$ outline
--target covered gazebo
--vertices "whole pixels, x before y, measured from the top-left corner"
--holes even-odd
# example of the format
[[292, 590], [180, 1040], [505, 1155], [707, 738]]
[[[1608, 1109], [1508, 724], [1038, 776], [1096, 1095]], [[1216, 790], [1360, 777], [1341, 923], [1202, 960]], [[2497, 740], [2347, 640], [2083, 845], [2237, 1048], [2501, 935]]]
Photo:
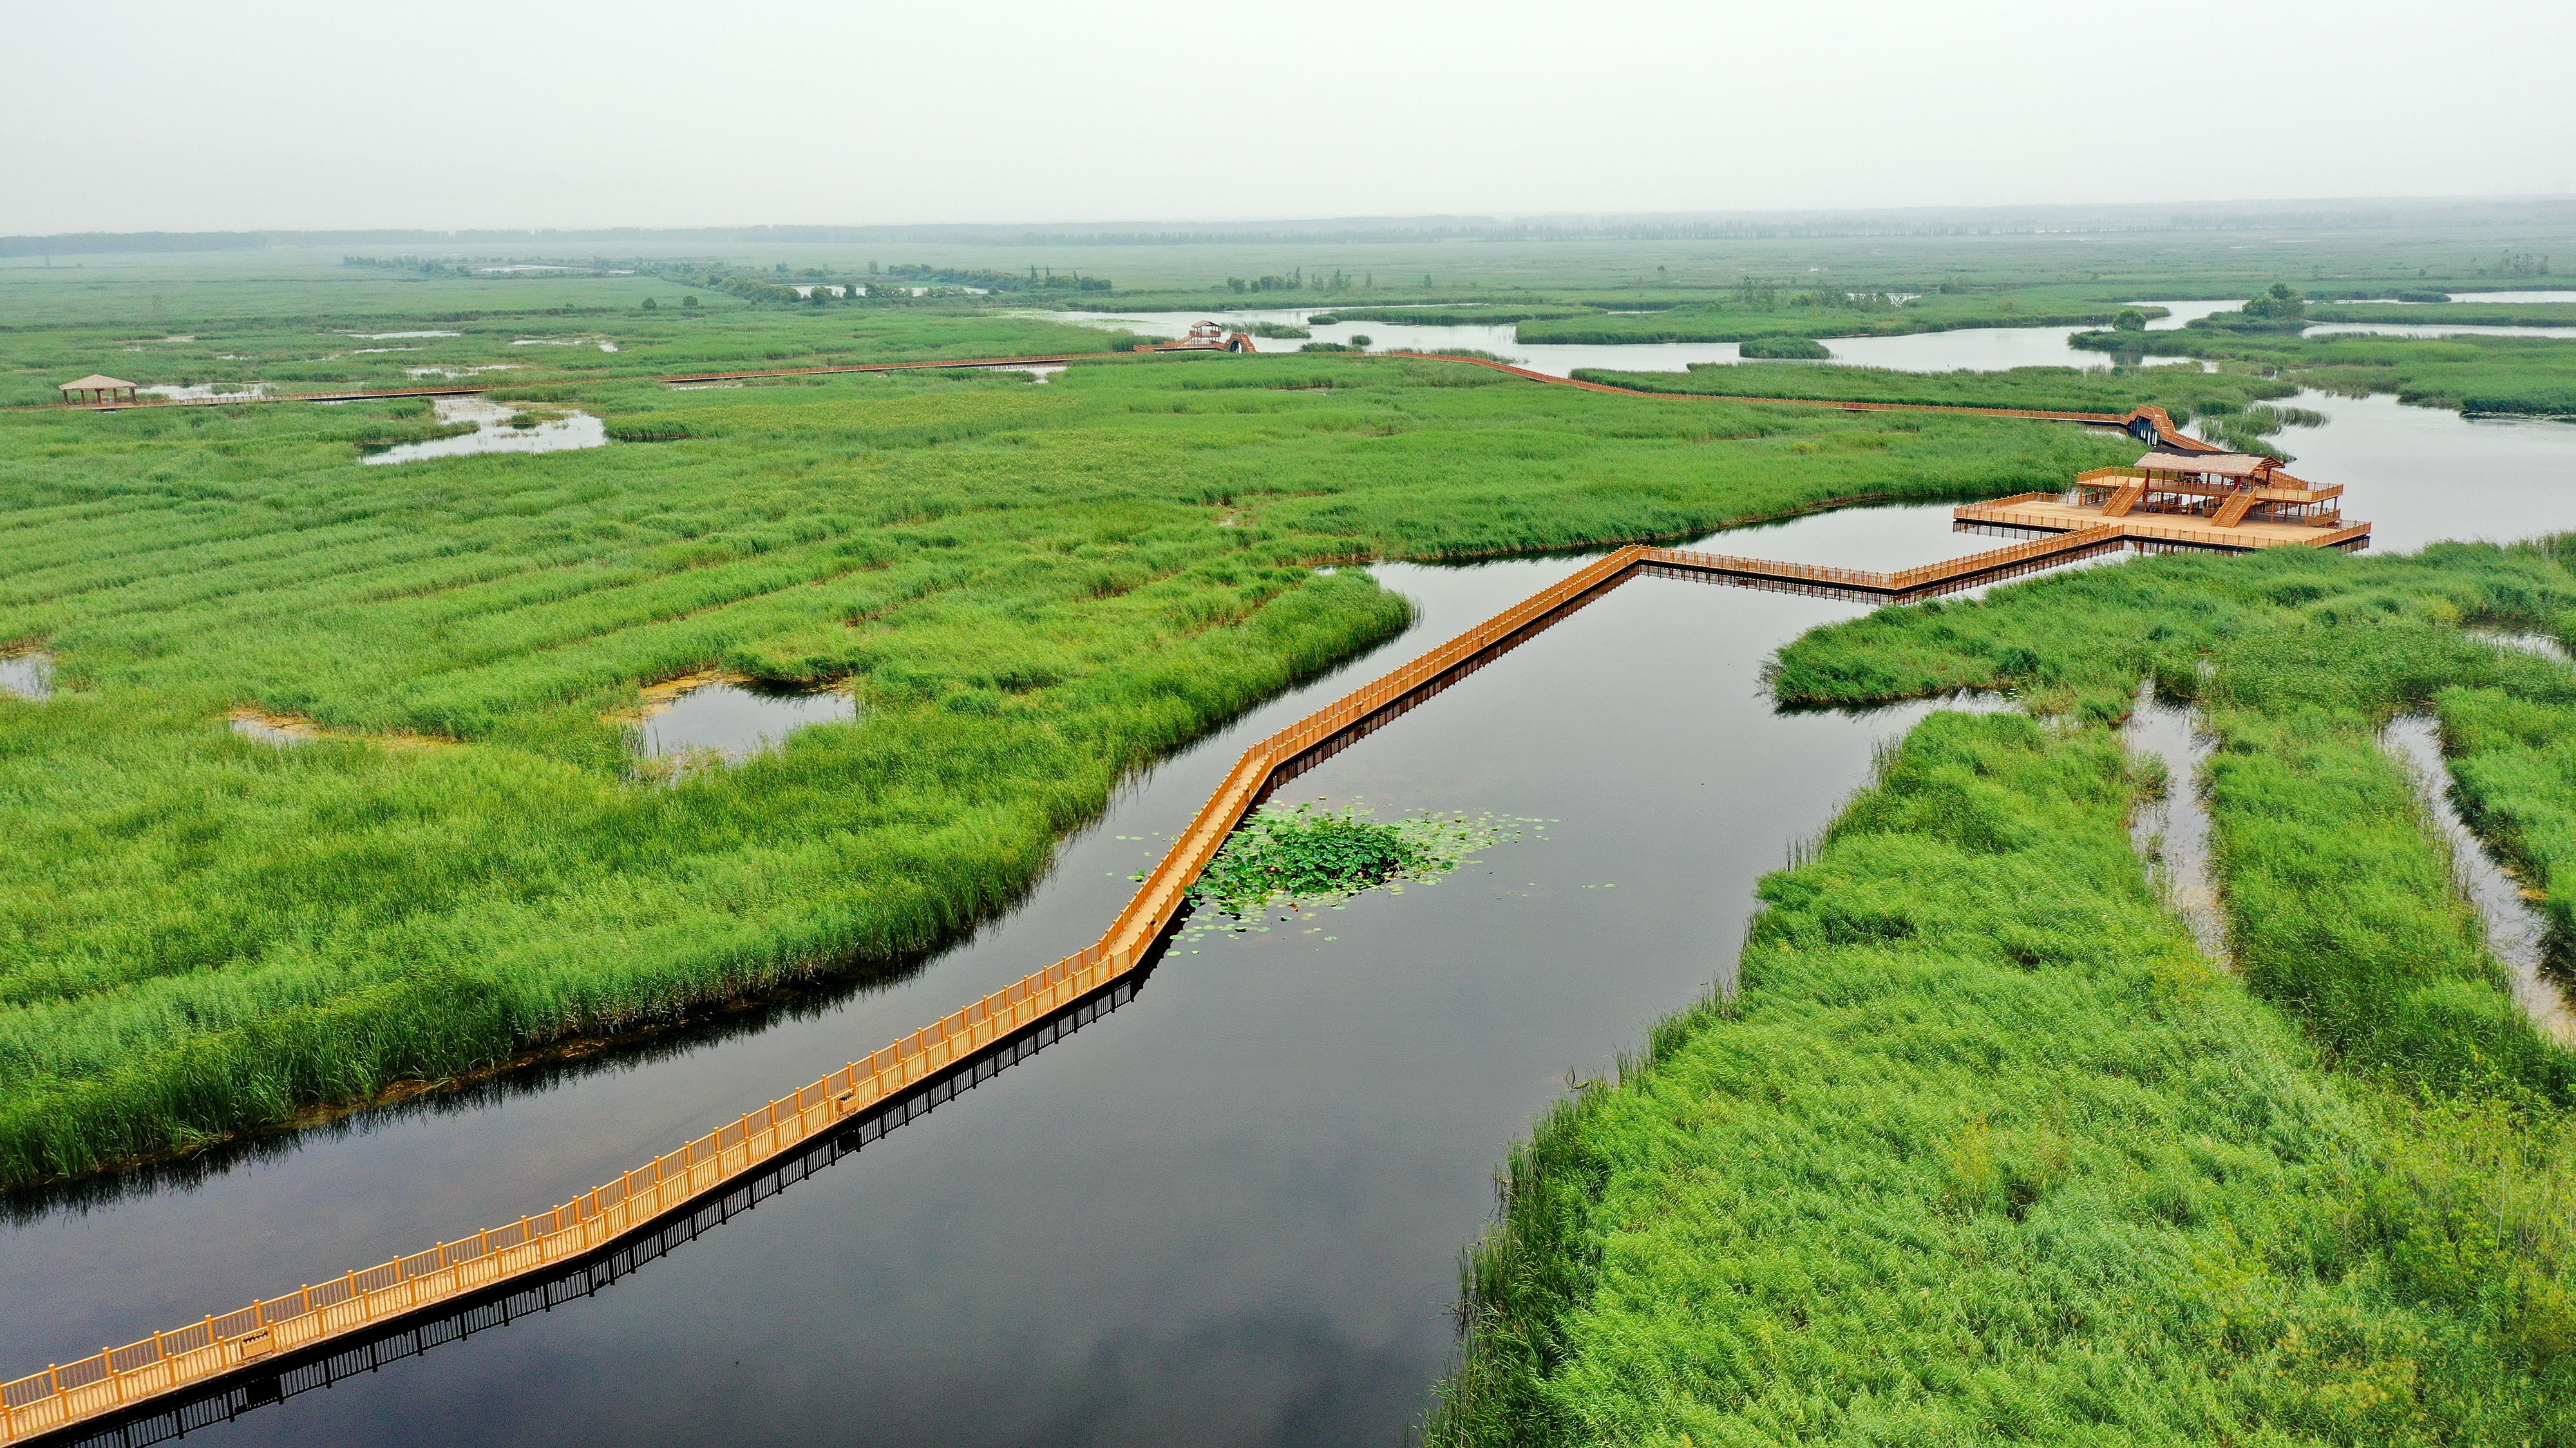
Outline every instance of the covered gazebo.
[[130, 403], [137, 401], [135, 383], [98, 374], [91, 375], [59, 386], [65, 405], [96, 404], [121, 401]]

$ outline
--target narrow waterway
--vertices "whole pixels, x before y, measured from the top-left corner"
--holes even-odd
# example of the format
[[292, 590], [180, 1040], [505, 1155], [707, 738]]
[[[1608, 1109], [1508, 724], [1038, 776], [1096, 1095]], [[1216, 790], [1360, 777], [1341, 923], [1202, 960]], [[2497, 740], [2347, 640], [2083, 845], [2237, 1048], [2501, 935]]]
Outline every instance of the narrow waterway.
[[2504, 967], [2516, 1000], [2543, 1032], [2563, 1043], [2576, 1043], [2576, 1013], [2550, 962], [2548, 919], [2524, 898], [2522, 883], [2470, 830], [2451, 799], [2452, 776], [2442, 751], [2439, 722], [2422, 714], [2393, 719], [2381, 735], [2384, 749], [2408, 765], [2417, 782], [2419, 796], [2438, 834], [2450, 847], [2460, 891], [2479, 914], [2491, 952]]
[[[595, 1297], [205, 1430], [208, 1442], [414, 1445], [558, 1442], [570, 1422], [587, 1435], [765, 1442], [1383, 1444], [1401, 1440], [1451, 1351], [1456, 1255], [1491, 1210], [1494, 1160], [1576, 1076], [1605, 1072], [1651, 1023], [1731, 971], [1755, 883], [1865, 779], [1872, 751], [1930, 708], [1781, 716], [1759, 692], [1759, 669], [1779, 645], [1862, 604], [1641, 578], [1295, 783], [1286, 797], [1548, 818], [1548, 839], [1497, 846], [1443, 885], [1354, 901], [1328, 932], [1204, 938], [1162, 964], [1135, 1004]], [[0, 1363], [22, 1372], [553, 1203], [1090, 941], [1245, 744], [1581, 565], [1567, 557], [1375, 571], [1420, 603], [1415, 629], [1363, 661], [1274, 701], [1133, 782], [1020, 907], [938, 958], [677, 1033], [76, 1192], [19, 1197], [0, 1256]], [[2333, 421], [2292, 435], [2302, 474], [2342, 483], [2385, 549], [2575, 525], [2576, 426], [2472, 422], [2387, 401], [2301, 397]], [[1710, 547], [1777, 558], [1887, 569], [1996, 546], [1949, 530], [1945, 507], [1854, 510], [1721, 535]], [[2148, 713], [2134, 738], [2152, 746], [2162, 729], [2188, 757], [2188, 720]], [[2154, 822], [2169, 857], [2187, 847], [2188, 819]]]
[[[1262, 352], [1295, 352], [1306, 340], [1350, 344], [1364, 336], [1371, 349], [1429, 351], [1467, 347], [1512, 359], [1517, 365], [1559, 377], [1587, 368], [1635, 371], [1684, 371], [1693, 365], [1742, 361], [1736, 343], [1526, 344], [1517, 341], [1515, 325], [1433, 326], [1354, 320], [1315, 327], [1308, 319], [1330, 309], [1302, 308], [1199, 313], [1043, 313], [1054, 320], [1123, 327], [1140, 335], [1177, 337], [1199, 319], [1218, 318], [1238, 326], [1268, 322], [1309, 327], [1309, 339], [1259, 339], [1255, 345]], [[1837, 362], [1914, 371], [1989, 370], [2038, 365], [2101, 368], [2110, 365], [2106, 354], [2069, 347], [2064, 339], [2079, 327], [1972, 328], [1889, 337], [1823, 339]], [[2172, 314], [2151, 324], [2150, 331], [2177, 327], [2193, 318], [2240, 305], [2233, 301], [2187, 302], [2156, 302]], [[2149, 361], [2187, 360], [2150, 356]]]
[[2194, 708], [2156, 698], [2151, 686], [2143, 688], [2131, 717], [2121, 732], [2130, 750], [2155, 759], [2165, 767], [2166, 787], [2162, 797], [2141, 808], [2132, 823], [2132, 840], [2162, 895], [2184, 919], [2203, 953], [2221, 963], [2230, 959], [2225, 913], [2214, 884], [2210, 819], [2202, 793], [2202, 773], [2215, 741], [2200, 729]]

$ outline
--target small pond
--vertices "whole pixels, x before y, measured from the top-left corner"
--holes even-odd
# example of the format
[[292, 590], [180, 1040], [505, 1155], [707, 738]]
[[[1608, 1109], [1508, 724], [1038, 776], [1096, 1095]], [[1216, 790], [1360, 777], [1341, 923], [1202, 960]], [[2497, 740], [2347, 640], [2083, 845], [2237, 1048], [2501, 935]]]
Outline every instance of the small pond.
[[171, 401], [196, 403], [256, 399], [266, 395], [272, 385], [264, 382], [141, 386], [135, 389], [138, 395], [164, 398]]
[[237, 714], [227, 721], [231, 732], [241, 737], [281, 747], [299, 746], [313, 742], [319, 737], [318, 731], [308, 727], [287, 727], [266, 718]]
[[392, 464], [486, 453], [538, 453], [605, 446], [608, 440], [603, 420], [580, 411], [558, 416], [530, 428], [512, 427], [509, 420], [520, 413], [520, 408], [475, 397], [445, 397], [432, 399], [435, 414], [441, 423], [471, 422], [478, 425], [473, 433], [394, 446], [362, 455], [360, 462], [370, 465]]
[[688, 756], [712, 756], [735, 762], [782, 743], [791, 732], [808, 724], [853, 721], [859, 712], [851, 695], [834, 692], [792, 693], [761, 689], [739, 682], [717, 681], [692, 687], [659, 705], [636, 726], [638, 755], [649, 760]]
[[2315, 338], [2343, 335], [2379, 335], [2430, 338], [2461, 335], [2524, 336], [2551, 338], [2562, 341], [2576, 340], [2576, 325], [2543, 326], [2537, 325], [2512, 326], [2435, 323], [2415, 325], [2383, 323], [2338, 323], [2310, 326], [2303, 331], [2302, 337]]
[[51, 656], [43, 653], [26, 653], [0, 658], [0, 692], [24, 699], [38, 701], [50, 699], [53, 694], [53, 662]]

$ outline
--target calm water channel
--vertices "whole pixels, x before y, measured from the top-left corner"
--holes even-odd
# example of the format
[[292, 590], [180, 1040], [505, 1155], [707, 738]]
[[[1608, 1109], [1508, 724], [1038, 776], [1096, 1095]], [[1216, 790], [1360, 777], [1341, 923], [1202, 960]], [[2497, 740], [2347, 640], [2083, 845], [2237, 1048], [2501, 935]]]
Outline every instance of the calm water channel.
[[[1490, 1213], [1495, 1161], [1575, 1076], [1605, 1072], [1652, 1022], [1730, 973], [1757, 879], [1820, 827], [1922, 705], [1863, 715], [1777, 715], [1759, 692], [1758, 669], [1782, 642], [1859, 604], [1641, 578], [1296, 782], [1284, 797], [1551, 818], [1547, 840], [1495, 846], [1443, 885], [1354, 901], [1329, 932], [1200, 938], [1161, 964], [1134, 1003], [601, 1293], [194, 1434], [211, 1443], [349, 1445], [542, 1444], [570, 1437], [722, 1443], [1388, 1444], [1402, 1439], [1452, 1352], [1456, 1255]], [[892, 975], [683, 1034], [132, 1178], [113, 1196], [21, 1198], [0, 1254], [0, 1366], [23, 1372], [554, 1203], [1090, 941], [1245, 744], [1580, 565], [1554, 558], [1375, 571], [1421, 605], [1408, 636], [1248, 716], [1131, 784], [1020, 908], [941, 956]], [[2576, 525], [2576, 425], [2478, 422], [2371, 400], [2301, 397], [2334, 421], [2287, 437], [2303, 474], [2349, 484], [2351, 513], [2378, 520], [2383, 548]], [[1883, 569], [1996, 546], [1949, 530], [1942, 507], [1849, 511], [1721, 536], [1725, 551]], [[1985, 346], [1983, 332], [1883, 341]]]
[[[1582, 367], [1640, 371], [1680, 371], [1695, 363], [1731, 363], [1741, 360], [1737, 343], [1610, 345], [1521, 344], [1512, 325], [1439, 327], [1357, 320], [1311, 327], [1313, 341], [1348, 343], [1363, 335], [1376, 350], [1436, 351], [1445, 348], [1472, 348], [1511, 358], [1529, 369], [1563, 377]], [[1908, 370], [1997, 369], [2036, 365], [2105, 366], [2104, 354], [2071, 348], [2063, 340], [2074, 328], [1972, 328], [1899, 337], [1825, 339], [1838, 362]], [[1202, 317], [1215, 316], [1240, 324], [1267, 322], [1300, 325], [1324, 309], [1304, 308], [1210, 313], [1044, 313], [1057, 320], [1111, 324], [1147, 336], [1178, 336]], [[2157, 302], [2172, 314], [2153, 323], [2151, 330], [2175, 328], [2194, 318], [2239, 305], [2233, 301]], [[1301, 340], [1261, 339], [1255, 344], [1263, 352], [1295, 352]]]

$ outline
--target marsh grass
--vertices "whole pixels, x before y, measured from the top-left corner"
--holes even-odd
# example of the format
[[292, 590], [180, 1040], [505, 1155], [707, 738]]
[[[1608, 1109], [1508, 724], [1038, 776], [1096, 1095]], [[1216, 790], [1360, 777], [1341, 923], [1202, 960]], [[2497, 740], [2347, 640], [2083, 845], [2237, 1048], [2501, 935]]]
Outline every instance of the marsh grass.
[[1645, 391], [2090, 412], [2121, 414], [2141, 405], [2161, 405], [2178, 424], [2199, 416], [2234, 415], [2253, 400], [2289, 396], [2296, 385], [2243, 372], [2204, 372], [2194, 363], [2122, 368], [2023, 367], [1997, 371], [1962, 370], [1931, 373], [1851, 366], [1825, 368], [1704, 362], [1679, 373], [1580, 369], [1576, 378]]
[[[2519, 336], [2467, 335], [2437, 338], [2345, 334], [2308, 338], [2286, 333], [2241, 332], [2193, 327], [2154, 333], [2156, 352], [2208, 358], [2271, 371], [2286, 381], [2344, 395], [2395, 394], [2401, 402], [2486, 415], [2576, 416], [2576, 339]], [[2133, 349], [2140, 334], [2096, 331], [2070, 336], [2070, 344], [2116, 353]]]
[[2056, 729], [2026, 717], [1935, 714], [1908, 736], [1807, 862], [1767, 879], [1736, 992], [1666, 1020], [1615, 1081], [1585, 1086], [1507, 1162], [1502, 1216], [1464, 1263], [1467, 1345], [1426, 1433], [1432, 1444], [2178, 1442], [2471, 1444], [2556, 1441], [2576, 1429], [2566, 1126], [2478, 1097], [2426, 1099], [2327, 1070], [2318, 1049], [2198, 952], [2143, 879], [2124, 832], [2142, 778], [2106, 728]]
[[[2023, 490], [2120, 457], [2124, 446], [2043, 424], [1843, 417], [1724, 405], [1656, 411], [1454, 363], [1291, 355], [1079, 366], [1044, 388], [982, 375], [803, 378], [772, 386], [681, 392], [620, 380], [549, 382], [515, 399], [679, 436], [654, 446], [357, 467], [350, 436], [380, 421], [348, 409], [280, 405], [0, 417], [0, 640], [57, 657], [66, 692], [43, 706], [1, 700], [0, 1180], [76, 1172], [504, 1061], [545, 1043], [636, 1028], [783, 981], [887, 969], [1011, 903], [1122, 775], [1402, 629], [1406, 608], [1362, 573], [1313, 565], [1387, 556], [1433, 558], [1684, 534], [1842, 499], [1978, 497]], [[867, 706], [862, 722], [811, 726], [761, 757], [651, 789], [632, 784], [615, 713], [643, 686], [715, 668], [783, 688], [847, 684]], [[311, 719], [325, 737], [288, 751], [233, 738], [223, 718], [239, 707]]]

